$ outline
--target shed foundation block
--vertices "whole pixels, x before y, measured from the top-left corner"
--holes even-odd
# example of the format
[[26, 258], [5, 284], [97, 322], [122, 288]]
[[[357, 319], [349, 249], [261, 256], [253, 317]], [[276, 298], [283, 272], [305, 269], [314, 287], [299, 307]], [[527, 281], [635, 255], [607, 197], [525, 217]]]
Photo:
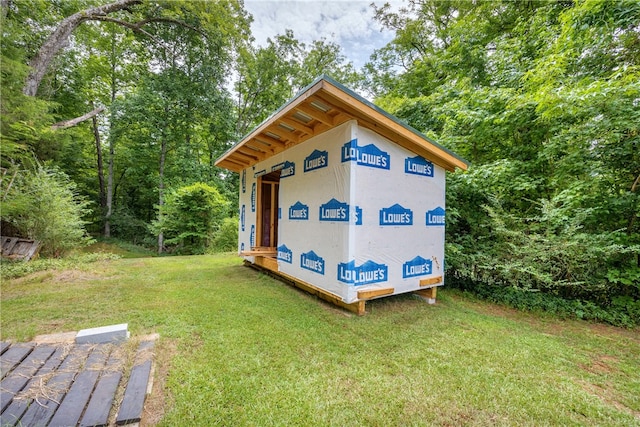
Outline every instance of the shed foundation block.
[[430, 288], [418, 290], [413, 293], [417, 295], [417, 296], [425, 301], [429, 304], [435, 304], [436, 302], [437, 287], [435, 287], [435, 286]]

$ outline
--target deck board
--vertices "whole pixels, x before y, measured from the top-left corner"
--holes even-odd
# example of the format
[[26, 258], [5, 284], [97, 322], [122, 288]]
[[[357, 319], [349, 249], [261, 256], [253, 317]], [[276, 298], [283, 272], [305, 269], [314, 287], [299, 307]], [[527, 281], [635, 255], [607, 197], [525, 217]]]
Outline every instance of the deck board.
[[[0, 382], [0, 426], [105, 426], [114, 424], [114, 414], [118, 414], [118, 425], [141, 422], [153, 367], [154, 347], [157, 335], [153, 335], [140, 342], [134, 358], [128, 358], [126, 348], [122, 343], [80, 344], [67, 341], [54, 341], [23, 343], [2, 342], [2, 368], [5, 376]], [[124, 381], [124, 396], [117, 393]], [[131, 372], [127, 379], [125, 373], [131, 365]]]
[[48, 425], [49, 421], [54, 415], [58, 408], [59, 404], [70, 386], [81, 365], [86, 359], [90, 349], [87, 344], [82, 346], [75, 346], [59, 367], [57, 371], [54, 375], [44, 386], [46, 389], [46, 395], [42, 400], [38, 399], [38, 404], [31, 405], [20, 421], [21, 425]]
[[2, 356], [0, 363], [0, 377], [3, 378], [12, 370], [25, 359], [26, 356], [33, 350], [34, 346], [33, 344], [17, 344], [10, 347]]
[[116, 418], [116, 424], [120, 425], [137, 422], [141, 420], [145, 400], [152, 366], [150, 351], [153, 347], [153, 341], [143, 341], [138, 348], [136, 356], [136, 361], [132, 369], [125, 392], [123, 402]]
[[0, 413], [4, 411], [10, 404], [14, 396], [26, 386], [29, 380], [45, 363], [55, 350], [55, 348], [48, 346], [39, 346], [34, 349], [23, 361], [20, 365], [15, 368], [11, 373], [0, 382]]
[[107, 426], [110, 412], [113, 405], [114, 398], [122, 377], [121, 366], [123, 362], [115, 352], [112, 352], [107, 362], [104, 370], [92, 394], [82, 419], [79, 425], [84, 427]]
[[27, 394], [24, 396], [18, 396], [12, 400], [9, 406], [4, 410], [0, 416], [0, 425], [4, 427], [6, 425], [26, 425], [23, 423], [18, 423], [21, 418], [28, 409], [34, 404], [32, 396], [36, 394], [32, 390], [38, 390], [41, 386], [42, 380], [56, 370], [63, 361], [65, 354], [65, 349], [59, 346], [49, 358], [44, 365], [34, 377], [33, 375], [20, 394]]
[[104, 350], [104, 346], [96, 346], [91, 353], [87, 360], [85, 369], [78, 374], [69, 390], [64, 397], [58, 409], [50, 421], [50, 426], [76, 426], [82, 414], [97, 381], [108, 355]]

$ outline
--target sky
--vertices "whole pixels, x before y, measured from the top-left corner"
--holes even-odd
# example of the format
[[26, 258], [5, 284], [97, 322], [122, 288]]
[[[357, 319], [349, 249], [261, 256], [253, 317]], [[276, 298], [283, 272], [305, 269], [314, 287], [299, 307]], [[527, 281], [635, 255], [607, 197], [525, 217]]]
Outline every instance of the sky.
[[368, 60], [373, 51], [386, 45], [393, 37], [393, 33], [382, 29], [381, 25], [373, 18], [374, 14], [371, 3], [381, 6], [387, 1], [395, 8], [402, 6], [402, 0], [334, 0], [330, 1], [306, 0], [244, 0], [245, 9], [255, 18], [250, 28], [258, 46], [265, 46], [267, 38], [280, 34], [284, 34], [286, 29], [292, 29], [296, 39], [306, 44], [324, 38], [329, 42], [334, 42], [342, 47], [342, 53], [357, 68], [361, 68]]

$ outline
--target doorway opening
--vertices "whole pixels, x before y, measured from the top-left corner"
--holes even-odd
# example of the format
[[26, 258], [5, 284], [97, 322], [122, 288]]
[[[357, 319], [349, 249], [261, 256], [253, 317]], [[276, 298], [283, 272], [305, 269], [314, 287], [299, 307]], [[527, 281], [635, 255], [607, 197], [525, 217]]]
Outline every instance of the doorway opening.
[[258, 202], [257, 211], [257, 222], [256, 233], [258, 246], [264, 248], [269, 248], [273, 250], [277, 247], [279, 204], [278, 198], [279, 194], [280, 170], [261, 176], [258, 181], [258, 191], [257, 198]]

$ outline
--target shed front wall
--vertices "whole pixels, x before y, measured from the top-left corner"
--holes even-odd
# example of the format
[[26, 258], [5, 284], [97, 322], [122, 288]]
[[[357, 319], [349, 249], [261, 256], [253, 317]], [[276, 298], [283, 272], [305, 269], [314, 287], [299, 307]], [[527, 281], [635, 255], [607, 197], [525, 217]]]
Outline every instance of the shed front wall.
[[421, 279], [443, 275], [444, 259], [444, 222], [433, 221], [429, 224], [429, 212], [443, 215], [431, 215], [432, 219], [444, 218], [445, 171], [375, 133], [350, 121], [241, 172], [240, 199], [239, 252], [247, 250], [256, 245], [257, 208], [256, 201], [259, 176], [280, 169], [278, 239], [278, 267], [280, 271], [339, 296], [346, 303], [357, 302], [359, 290], [386, 289], [393, 288], [393, 295], [419, 289]]

